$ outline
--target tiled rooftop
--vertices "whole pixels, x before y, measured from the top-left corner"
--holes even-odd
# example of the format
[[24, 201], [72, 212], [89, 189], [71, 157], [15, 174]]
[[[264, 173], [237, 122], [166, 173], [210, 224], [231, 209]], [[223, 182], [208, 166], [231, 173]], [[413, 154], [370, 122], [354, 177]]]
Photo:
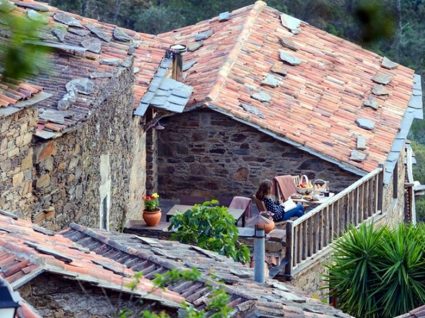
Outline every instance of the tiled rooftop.
[[20, 101], [29, 99], [33, 96], [41, 91], [42, 87], [26, 83], [22, 83], [14, 85], [10, 84], [0, 83], [0, 108], [5, 107], [13, 106]]
[[[0, 93], [0, 106], [11, 102], [15, 103], [15, 96], [25, 95], [29, 89], [33, 87], [39, 90], [43, 88], [45, 92], [53, 94], [51, 98], [37, 104], [40, 114], [37, 135], [43, 138], [50, 138], [59, 136], [63, 133], [75, 127], [78, 122], [85, 121], [100, 103], [98, 93], [122, 67], [130, 67], [133, 58], [135, 75], [134, 94], [136, 107], [147, 89], [164, 54], [164, 43], [157, 41], [155, 36], [136, 32], [116, 27], [116, 26], [62, 11], [45, 3], [27, 0], [23, 1], [13, 1], [17, 6], [11, 13], [23, 15], [38, 14], [49, 17], [41, 35], [42, 40], [39, 44], [47, 46], [51, 48], [48, 71], [41, 74], [28, 81], [33, 85], [23, 84], [19, 86], [20, 95], [10, 89], [4, 93]], [[76, 79], [85, 80], [83, 91], [74, 87], [66, 86], [69, 82]]]
[[99, 254], [121, 263], [130, 268], [136, 268], [144, 273], [146, 278], [150, 278], [155, 273], [162, 273], [173, 268], [198, 268], [202, 274], [201, 282], [188, 282], [167, 286], [168, 289], [179, 293], [189, 302], [199, 309], [205, 308], [205, 299], [210, 292], [202, 281], [208, 281], [211, 274], [224, 283], [227, 291], [231, 298], [230, 305], [244, 317], [350, 317], [332, 307], [306, 297], [303, 293], [286, 284], [273, 280], [268, 280], [263, 286], [253, 281], [253, 270], [242, 264], [213, 252], [207, 251], [200, 248], [173, 241], [167, 241], [127, 234], [113, 233], [100, 230], [90, 229], [72, 223], [70, 228], [60, 232], [63, 236], [72, 240], [77, 244]]
[[[35, 225], [28, 221], [21, 220], [8, 213], [0, 212], [0, 275], [9, 282], [14, 289], [21, 287], [44, 272], [110, 289], [121, 290], [136, 271], [142, 271], [143, 277], [134, 293], [143, 298], [159, 302], [165, 306], [173, 307], [184, 298], [198, 309], [205, 308], [208, 294], [211, 292], [207, 285], [213, 283], [209, 277], [212, 273], [221, 281], [231, 298], [230, 304], [235, 310], [235, 314], [242, 314], [246, 317], [280, 317], [284, 316], [305, 317], [350, 317], [332, 307], [307, 297], [289, 285], [273, 280], [267, 280], [263, 286], [253, 281], [253, 270], [224, 256], [192, 246], [173, 241], [165, 241], [128, 234], [114, 233], [92, 229], [73, 224], [67, 229], [59, 233], [55, 233]], [[200, 281], [174, 283], [165, 289], [155, 289], [152, 294], [146, 294], [153, 286], [151, 280], [156, 273], [162, 273], [174, 268], [198, 268], [202, 274]], [[21, 317], [37, 317], [33, 309], [28, 305], [21, 309]]]
[[[34, 225], [30, 222], [9, 217], [0, 214], [0, 276], [5, 279], [16, 289], [33, 279], [44, 272], [56, 274], [109, 289], [120, 290], [131, 281], [134, 271], [111, 259], [94, 253], [65, 237]], [[153, 289], [153, 283], [144, 277], [141, 282], [133, 293], [143, 298], [155, 300], [167, 305], [176, 306], [176, 303], [181, 302], [183, 298], [174, 292], [165, 290]], [[124, 287], [125, 292], [130, 291]]]
[[[310, 152], [359, 174], [371, 171], [386, 160], [412, 97], [414, 71], [349, 42], [275, 10], [258, 1], [254, 5], [231, 12], [229, 19], [221, 22], [218, 17], [160, 35], [166, 41], [184, 44], [189, 47], [189, 52], [184, 55], [184, 61], [197, 62], [185, 74], [185, 83], [195, 88], [190, 107], [206, 106], [225, 114], [306, 151]], [[366, 149], [356, 149], [358, 135], [366, 140]], [[199, 33], [209, 35], [200, 42]], [[358, 120], [368, 125], [360, 127]]]

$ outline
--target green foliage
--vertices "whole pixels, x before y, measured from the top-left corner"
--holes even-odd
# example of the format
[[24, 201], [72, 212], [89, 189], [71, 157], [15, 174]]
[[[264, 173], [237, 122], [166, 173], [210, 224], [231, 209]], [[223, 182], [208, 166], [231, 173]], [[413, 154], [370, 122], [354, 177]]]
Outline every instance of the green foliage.
[[172, 284], [181, 281], [194, 281], [199, 280], [201, 274], [198, 270], [194, 268], [194, 269], [182, 271], [183, 270], [174, 269], [170, 270], [164, 274], [156, 274], [154, 279], [153, 281], [154, 285], [161, 288], [165, 288], [167, 284]]
[[360, 29], [360, 40], [364, 43], [372, 43], [378, 40], [379, 41], [383, 39], [388, 40], [394, 35], [395, 29], [394, 17], [382, 1], [372, 0], [362, 0], [355, 10], [355, 16], [358, 21], [358, 25]]
[[133, 276], [133, 280], [126, 286], [131, 290], [134, 291], [139, 284], [142, 278], [143, 278], [143, 274], [142, 272], [138, 272]]
[[248, 247], [238, 242], [238, 230], [235, 224], [235, 219], [229, 213], [227, 208], [222, 206], [217, 206], [218, 201], [212, 200], [196, 205], [191, 209], [185, 212], [173, 216], [169, 229], [176, 230], [171, 237], [183, 243], [196, 245], [207, 250], [215, 251], [223, 255], [231, 257], [235, 260], [246, 263], [250, 258], [250, 253]]
[[136, 30], [140, 30], [146, 33], [157, 34], [165, 32], [179, 27], [185, 24], [186, 18], [174, 9], [170, 7], [160, 7], [153, 6], [142, 11], [135, 22], [134, 26]]
[[411, 146], [416, 158], [416, 165], [413, 166], [413, 169], [414, 179], [419, 181], [423, 184], [425, 184], [425, 145], [421, 144], [417, 142], [412, 142]]
[[228, 317], [232, 311], [232, 309], [227, 305], [230, 301], [230, 297], [229, 296], [222, 288], [217, 288], [219, 289], [214, 289], [212, 292], [212, 296], [210, 297], [210, 301], [207, 306], [207, 311], [209, 311], [212, 313], [209, 317], [213, 318], [217, 318]]
[[419, 198], [416, 198], [416, 209], [417, 221], [420, 222], [425, 222], [425, 198], [423, 197]]
[[0, 42], [0, 67], [2, 71], [2, 75], [4, 80], [13, 82], [18, 81], [31, 75], [36, 73], [44, 66], [46, 61], [44, 57], [47, 52], [46, 48], [36, 45], [35, 42], [39, 40], [39, 32], [43, 24], [42, 20], [47, 18], [40, 14], [40, 20], [36, 21], [12, 14], [5, 9], [5, 2], [0, 1], [0, 20], [2, 21], [1, 30], [8, 40]]
[[145, 210], [150, 211], [156, 211], [159, 207], [159, 195], [156, 193], [151, 194], [153, 195], [145, 195], [144, 198], [144, 206]]
[[[190, 303], [182, 303], [183, 315], [186, 318], [204, 318], [208, 317], [215, 318], [225, 318], [230, 317], [232, 310], [228, 305], [230, 298], [222, 286], [215, 282], [207, 286], [212, 290], [209, 296], [208, 295], [209, 301], [205, 310], [196, 310]], [[156, 288], [164, 288], [168, 285], [171, 285], [183, 281], [198, 281], [201, 277], [199, 270], [194, 268], [186, 270], [174, 269], [170, 270], [163, 274], [156, 274], [153, 283]], [[136, 315], [127, 308], [122, 308], [119, 313], [119, 318], [126, 318], [138, 316], [144, 318], [170, 318], [169, 315], [164, 312], [156, 313], [146, 310], [140, 313], [140, 315]], [[127, 286], [132, 290], [136, 288], [143, 276], [141, 272], [135, 274], [131, 283]]]
[[364, 224], [358, 229], [351, 229], [346, 235], [336, 242], [332, 263], [329, 267], [329, 274], [326, 278], [329, 284], [331, 295], [337, 298], [339, 307], [344, 311], [356, 317], [393, 317], [409, 311], [425, 302], [425, 226], [417, 227], [402, 225], [393, 230], [386, 227], [378, 228]]

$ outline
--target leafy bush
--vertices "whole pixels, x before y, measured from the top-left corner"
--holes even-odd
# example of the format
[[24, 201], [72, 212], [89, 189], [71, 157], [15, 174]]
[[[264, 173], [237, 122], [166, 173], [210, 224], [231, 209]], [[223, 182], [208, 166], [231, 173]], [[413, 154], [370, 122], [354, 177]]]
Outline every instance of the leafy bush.
[[196, 245], [207, 250], [215, 251], [219, 253], [233, 258], [234, 260], [246, 263], [250, 258], [250, 253], [248, 247], [238, 242], [238, 230], [235, 224], [235, 220], [226, 207], [221, 206], [217, 206], [218, 201], [214, 200], [195, 205], [192, 209], [172, 217], [169, 229], [174, 229], [175, 231], [171, 237], [183, 243]]
[[48, 19], [47, 15], [38, 14], [38, 19], [32, 20], [9, 13], [7, 2], [0, 1], [0, 18], [2, 26], [1, 29], [8, 39], [0, 44], [0, 68], [2, 71], [3, 80], [12, 81], [20, 80], [39, 71], [45, 64], [45, 54], [49, 50], [36, 44], [36, 42], [40, 40], [39, 33], [43, 25], [43, 21]]
[[344, 311], [356, 317], [395, 317], [425, 303], [425, 226], [417, 227], [402, 225], [393, 230], [386, 227], [378, 228], [362, 224], [359, 229], [351, 229], [346, 235], [336, 242], [333, 258], [333, 262], [329, 267], [329, 274], [326, 278], [329, 284], [331, 296], [336, 297], [339, 307]]

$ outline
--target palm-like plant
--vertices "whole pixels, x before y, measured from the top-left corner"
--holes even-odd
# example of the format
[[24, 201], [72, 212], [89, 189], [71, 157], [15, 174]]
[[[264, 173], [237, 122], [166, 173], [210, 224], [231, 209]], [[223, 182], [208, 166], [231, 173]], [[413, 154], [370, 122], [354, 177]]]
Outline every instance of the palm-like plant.
[[391, 230], [386, 228], [381, 242], [377, 260], [378, 266], [379, 285], [377, 289], [377, 295], [379, 295], [379, 303], [382, 309], [382, 316], [389, 317], [405, 313], [417, 306], [425, 303], [425, 251], [422, 238], [424, 233], [424, 226], [417, 227], [401, 225], [397, 229]]
[[386, 227], [376, 228], [372, 225], [361, 225], [359, 229], [352, 229], [336, 243], [332, 264], [329, 267], [328, 281], [331, 295], [337, 298], [338, 306], [344, 311], [356, 317], [393, 317], [407, 312], [425, 302], [425, 246], [424, 242], [425, 230], [423, 226], [416, 227], [401, 225], [393, 230]]

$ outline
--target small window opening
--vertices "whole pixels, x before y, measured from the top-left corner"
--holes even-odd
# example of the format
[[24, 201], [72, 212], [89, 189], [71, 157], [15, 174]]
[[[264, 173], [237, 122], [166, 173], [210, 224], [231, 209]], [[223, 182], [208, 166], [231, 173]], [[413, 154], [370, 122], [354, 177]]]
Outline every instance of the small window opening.
[[107, 212], [107, 197], [104, 197], [102, 201], [102, 210], [101, 208], [102, 213], [102, 217], [101, 228], [105, 230], [109, 229], [108, 228], [107, 219], [108, 210]]

